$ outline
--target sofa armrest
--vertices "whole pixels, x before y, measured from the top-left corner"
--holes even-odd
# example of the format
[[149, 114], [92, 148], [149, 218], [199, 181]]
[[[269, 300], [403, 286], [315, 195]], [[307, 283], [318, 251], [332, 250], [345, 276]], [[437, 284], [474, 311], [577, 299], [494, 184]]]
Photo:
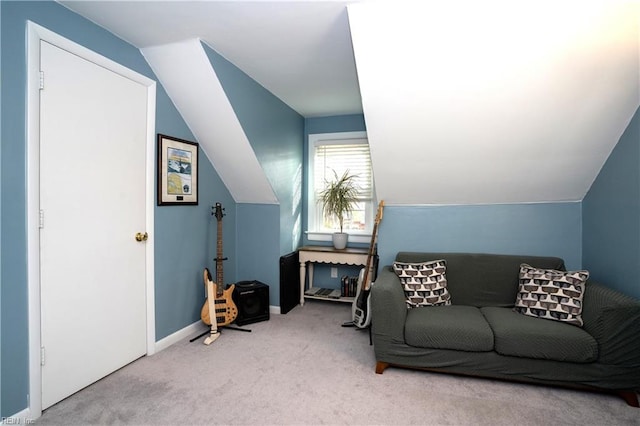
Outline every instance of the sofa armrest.
[[407, 313], [407, 307], [404, 292], [397, 276], [390, 266], [386, 266], [381, 269], [371, 290], [371, 307], [372, 329], [373, 334], [377, 337], [382, 337], [383, 341], [404, 343], [404, 329]]
[[612, 365], [623, 365], [640, 367], [640, 301], [593, 281], [588, 281], [585, 287], [585, 292], [582, 315], [584, 323], [583, 328], [595, 338], [598, 343], [599, 351], [599, 362]]

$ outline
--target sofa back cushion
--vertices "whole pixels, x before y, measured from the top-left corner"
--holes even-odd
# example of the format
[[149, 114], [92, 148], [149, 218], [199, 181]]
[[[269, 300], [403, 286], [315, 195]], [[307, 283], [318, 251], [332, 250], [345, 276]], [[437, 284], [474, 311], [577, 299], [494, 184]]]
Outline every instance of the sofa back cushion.
[[556, 257], [531, 256], [476, 253], [444, 253], [422, 252], [399, 252], [396, 256], [396, 262], [416, 263], [440, 259], [446, 260], [446, 272], [447, 286], [451, 296], [451, 304], [456, 305], [466, 305], [480, 307], [490, 306], [503, 307], [513, 307], [516, 299], [519, 282], [520, 264], [525, 263], [537, 268], [561, 270], [566, 270], [563, 259]]

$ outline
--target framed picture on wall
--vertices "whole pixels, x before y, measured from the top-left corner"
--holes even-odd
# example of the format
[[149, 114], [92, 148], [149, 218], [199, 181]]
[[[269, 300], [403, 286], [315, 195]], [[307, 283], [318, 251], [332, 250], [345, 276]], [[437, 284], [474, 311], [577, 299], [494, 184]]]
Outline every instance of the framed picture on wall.
[[157, 205], [198, 205], [198, 144], [196, 143], [165, 135], [158, 134], [157, 139], [158, 178], [157, 187]]

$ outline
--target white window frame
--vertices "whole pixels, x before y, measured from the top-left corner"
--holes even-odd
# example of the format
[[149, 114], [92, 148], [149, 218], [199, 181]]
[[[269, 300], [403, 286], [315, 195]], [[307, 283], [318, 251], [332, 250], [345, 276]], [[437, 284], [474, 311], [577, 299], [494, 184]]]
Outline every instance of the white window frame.
[[[332, 241], [332, 236], [333, 232], [322, 231], [318, 229], [318, 213], [317, 204], [314, 195], [314, 163], [315, 147], [319, 144], [323, 145], [327, 144], [362, 143], [368, 144], [367, 134], [365, 130], [356, 132], [346, 132], [314, 134], [309, 134], [308, 139], [307, 168], [308, 172], [307, 187], [307, 230], [306, 232], [308, 241]], [[366, 211], [366, 229], [363, 231], [349, 231], [349, 241], [357, 243], [369, 243], [373, 227], [375, 200], [375, 189], [372, 181], [372, 196], [371, 205]]]

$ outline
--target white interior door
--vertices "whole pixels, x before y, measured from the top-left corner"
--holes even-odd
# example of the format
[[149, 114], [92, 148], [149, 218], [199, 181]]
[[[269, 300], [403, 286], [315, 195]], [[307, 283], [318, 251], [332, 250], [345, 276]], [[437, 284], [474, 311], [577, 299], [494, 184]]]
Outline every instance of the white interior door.
[[40, 109], [40, 201], [41, 215], [40, 246], [41, 340], [44, 362], [42, 369], [42, 409], [46, 408], [145, 354], [146, 340], [145, 243], [135, 241], [135, 233], [145, 233], [146, 182], [147, 94], [145, 86], [41, 40], [41, 69], [44, 74], [44, 88], [41, 92]]

